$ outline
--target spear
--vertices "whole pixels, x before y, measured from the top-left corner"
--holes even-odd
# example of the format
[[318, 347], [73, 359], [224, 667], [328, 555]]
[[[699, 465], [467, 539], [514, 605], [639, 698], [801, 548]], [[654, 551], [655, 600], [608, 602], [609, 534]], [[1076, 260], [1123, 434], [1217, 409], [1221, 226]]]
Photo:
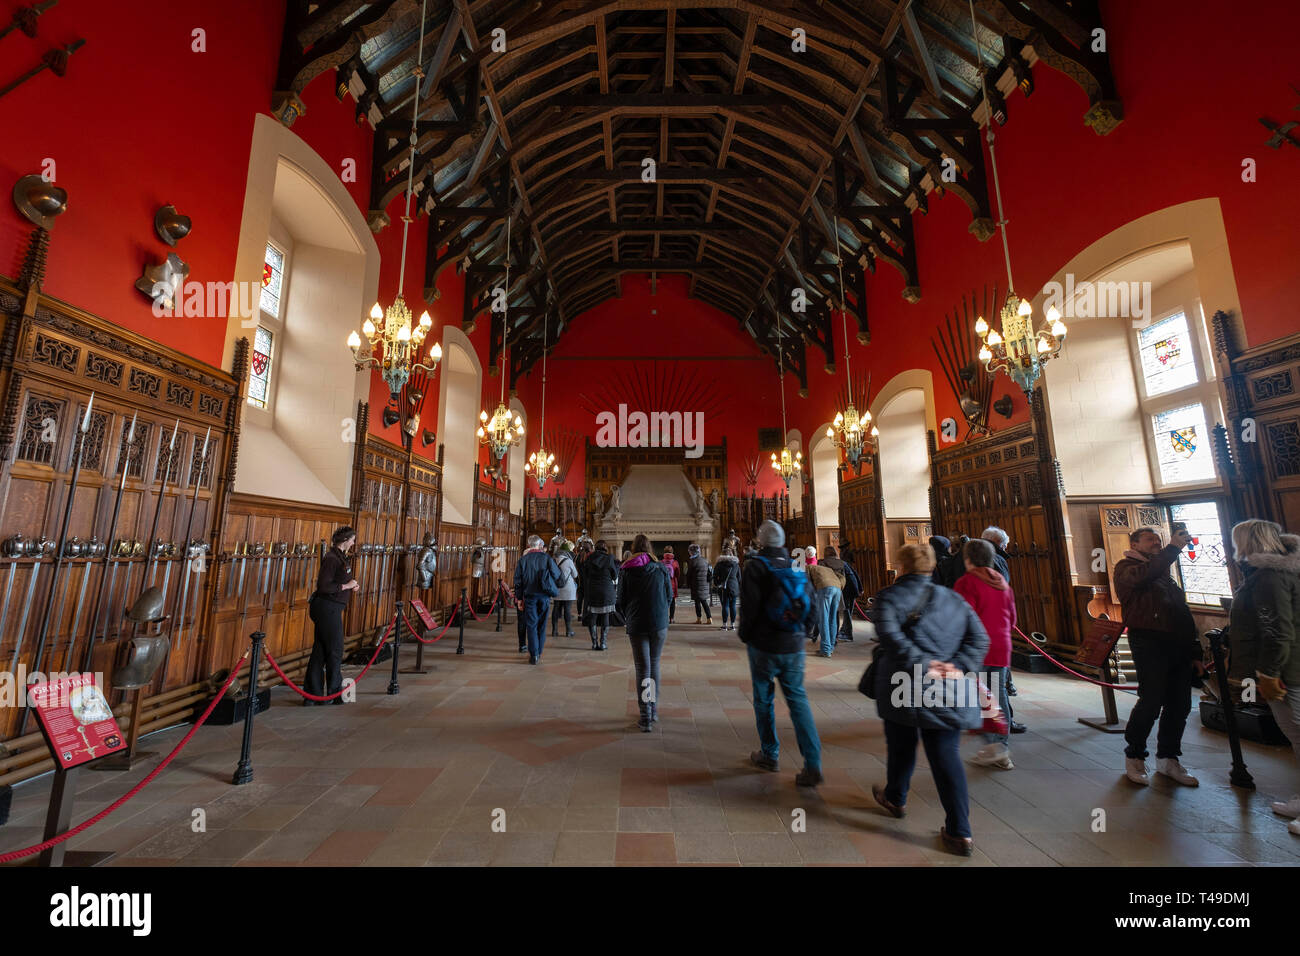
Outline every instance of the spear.
[[103, 602], [105, 597], [105, 586], [108, 580], [108, 564], [117, 557], [113, 554], [115, 537], [126, 480], [130, 465], [130, 459], [134, 441], [138, 410], [133, 416], [124, 444], [121, 478], [116, 496], [110, 524], [108, 531], [103, 570], [91, 618], [92, 623], [82, 670], [86, 671], [90, 670], [94, 642], [100, 625]]
[[[40, 671], [52, 615], [54, 599], [68, 535], [76, 489], [78, 485], [86, 436], [90, 425], [94, 396], [92, 391], [75, 441], [75, 454], [73, 472], [68, 489], [57, 547], [55, 552], [50, 583], [44, 607], [31, 674]], [[25, 732], [31, 708], [25, 706], [18, 733], [21, 737]]]

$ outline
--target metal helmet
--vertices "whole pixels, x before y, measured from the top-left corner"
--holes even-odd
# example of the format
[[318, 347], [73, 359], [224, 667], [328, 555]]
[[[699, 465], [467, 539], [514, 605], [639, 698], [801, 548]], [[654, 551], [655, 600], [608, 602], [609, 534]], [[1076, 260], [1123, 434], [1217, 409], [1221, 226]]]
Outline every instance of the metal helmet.
[[144, 590], [128, 610], [126, 616], [131, 622], [144, 624], [155, 623], [164, 619], [164, 595], [158, 587], [154, 586]]

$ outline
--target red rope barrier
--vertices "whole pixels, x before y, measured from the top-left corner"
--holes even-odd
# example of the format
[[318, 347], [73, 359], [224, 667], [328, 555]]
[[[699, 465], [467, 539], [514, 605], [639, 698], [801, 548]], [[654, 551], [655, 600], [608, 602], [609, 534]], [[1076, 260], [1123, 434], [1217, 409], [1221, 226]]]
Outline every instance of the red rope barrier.
[[482, 621], [487, 619], [495, 608], [499, 597], [499, 591], [494, 597], [491, 605], [485, 612], [483, 617], [479, 617], [474, 611], [471, 603], [467, 601], [467, 603], [471, 616], [477, 621]]
[[1083, 680], [1096, 685], [1121, 690], [1137, 690], [1140, 685], [1123, 685], [1105, 682], [1080, 673], [1074, 670], [1057, 660], [1044, 649], [1042, 645], [1028, 637], [1016, 626], [1014, 631], [1051, 662], [1061, 669]]
[[[280, 667], [268, 650], [266, 656], [267, 660], [285, 684], [304, 698], [319, 702], [328, 701], [340, 697], [347, 691], [346, 687], [333, 694], [320, 696], [308, 693], [293, 682]], [[376, 646], [375, 651], [371, 659], [354, 680], [351, 686], [355, 686], [374, 664], [396, 623], [395, 617]]]
[[44, 851], [69, 839], [113, 813], [136, 795], [159, 775], [186, 746], [210, 716], [216, 706], [226, 693], [249, 656], [250, 651], [246, 651], [230, 674], [219, 694], [215, 696], [191, 729], [177, 745], [159, 764], [133, 788], [107, 808], [73, 828], [42, 843], [0, 855], [0, 864], [8, 863]]
[[426, 644], [430, 644], [435, 643], [443, 637], [455, 619], [453, 612], [449, 612], [448, 617], [441, 630], [435, 638], [431, 639], [426, 639], [419, 634], [403, 613], [403, 620], [406, 624], [409, 631], [419, 642]]

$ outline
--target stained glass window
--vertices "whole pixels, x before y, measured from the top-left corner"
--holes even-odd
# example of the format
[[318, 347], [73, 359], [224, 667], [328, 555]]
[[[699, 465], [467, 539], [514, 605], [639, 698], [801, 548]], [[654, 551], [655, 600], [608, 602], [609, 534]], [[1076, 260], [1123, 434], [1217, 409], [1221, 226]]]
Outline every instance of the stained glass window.
[[260, 299], [260, 309], [274, 318], [279, 318], [280, 301], [283, 277], [284, 255], [269, 243], [266, 247]]
[[1180, 313], [1155, 323], [1138, 333], [1140, 359], [1147, 395], [1156, 396], [1196, 384], [1198, 379], [1187, 320], [1184, 314]]
[[1213, 501], [1170, 506], [1171, 522], [1184, 522], [1191, 540], [1177, 560], [1188, 602], [1218, 606], [1220, 596], [1231, 596], [1225, 549], [1217, 506]]
[[253, 351], [251, 356], [248, 399], [249, 403], [260, 408], [267, 408], [273, 351], [273, 334], [265, 328], [258, 327], [255, 334]]
[[1198, 402], [1158, 412], [1151, 417], [1162, 483], [1168, 485], [1200, 481], [1209, 481], [1215, 478], [1209, 433], [1202, 404]]

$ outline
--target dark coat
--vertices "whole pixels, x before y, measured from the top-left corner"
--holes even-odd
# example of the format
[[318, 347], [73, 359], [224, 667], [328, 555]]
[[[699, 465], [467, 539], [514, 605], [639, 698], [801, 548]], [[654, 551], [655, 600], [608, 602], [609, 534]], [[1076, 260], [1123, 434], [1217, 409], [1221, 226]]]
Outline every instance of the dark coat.
[[[771, 573], [760, 558], [765, 559], [776, 569], [790, 566], [789, 552], [783, 547], [762, 548], [745, 562], [742, 569], [740, 619], [737, 630], [739, 638], [746, 644], [768, 653], [783, 654], [802, 652], [806, 638], [805, 628], [799, 625], [792, 631], [781, 631], [769, 622], [765, 604], [770, 587], [777, 586], [771, 579]], [[814, 595], [811, 584], [805, 575], [805, 599], [807, 607], [813, 608]]]
[[1010, 586], [1009, 563], [1009, 554], [1004, 550], [995, 546], [994, 567], [1002, 576], [1005, 582]]
[[582, 562], [581, 569], [583, 596], [586, 608], [614, 606], [616, 598], [616, 586], [618, 578], [618, 567], [613, 557], [606, 552], [596, 551], [591, 554]]
[[706, 558], [701, 554], [697, 554], [689, 559], [687, 570], [687, 582], [693, 596], [704, 598], [708, 596], [713, 573], [712, 568]]
[[673, 593], [669, 571], [662, 563], [649, 559], [649, 555], [637, 554], [621, 566], [617, 590], [616, 607], [624, 619], [628, 635], [637, 637], [650, 636], [667, 629], [670, 605]]
[[1123, 623], [1130, 629], [1163, 632], [1178, 638], [1195, 639], [1195, 624], [1183, 591], [1170, 575], [1170, 568], [1177, 559], [1180, 549], [1169, 544], [1154, 556], [1149, 558], [1129, 550], [1113, 569], [1115, 589], [1121, 603]]
[[[972, 681], [947, 681], [932, 684], [925, 677], [930, 661], [950, 662], [967, 675], [978, 671], [983, 663], [990, 640], [972, 607], [956, 592], [936, 585], [924, 574], [909, 574], [901, 577], [877, 596], [876, 633], [882, 652], [877, 665], [876, 682], [877, 713], [884, 719], [924, 729], [971, 729], [981, 725], [980, 703]], [[937, 701], [927, 700], [924, 690], [929, 685], [947, 692]], [[905, 633], [902, 625], [925, 604], [920, 621]], [[916, 667], [920, 666], [920, 701], [916, 680]]]
[[1231, 659], [1230, 676], [1237, 679], [1253, 678], [1257, 672], [1268, 677], [1279, 677], [1288, 688], [1300, 686], [1300, 537], [1284, 534], [1281, 539], [1288, 550], [1285, 554], [1253, 554], [1238, 563], [1245, 573], [1245, 580], [1234, 596], [1230, 622]]
[[353, 593], [353, 589], [343, 590], [342, 586], [352, 580], [352, 571], [350, 561], [337, 547], [331, 547], [322, 558], [316, 588], [314, 595], [342, 607], [346, 607]]
[[741, 572], [739, 559], [733, 555], [723, 555], [713, 570], [713, 580], [720, 593], [738, 595], [740, 591]]
[[531, 550], [524, 553], [517, 562], [514, 575], [513, 587], [516, 597], [542, 596], [555, 597], [562, 582], [559, 569], [555, 562], [545, 551]]

